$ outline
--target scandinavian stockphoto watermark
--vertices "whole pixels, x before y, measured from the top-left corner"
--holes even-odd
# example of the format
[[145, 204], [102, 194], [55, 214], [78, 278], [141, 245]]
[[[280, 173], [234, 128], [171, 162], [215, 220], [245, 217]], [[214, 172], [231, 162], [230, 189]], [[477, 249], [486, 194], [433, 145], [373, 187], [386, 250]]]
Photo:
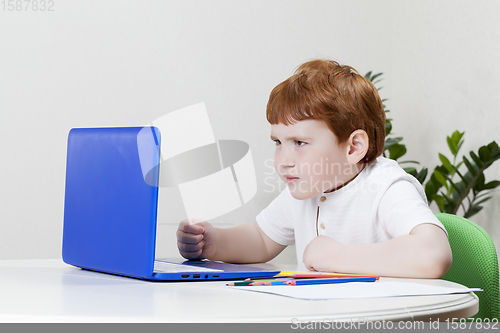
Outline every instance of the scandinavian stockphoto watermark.
[[306, 321], [293, 318], [290, 325], [292, 330], [305, 330], [309, 331], [328, 330], [357, 331], [369, 332], [376, 331], [390, 331], [394, 330], [401, 331], [420, 331], [427, 332], [431, 331], [468, 330], [494, 330], [498, 331], [499, 327], [499, 322], [497, 318], [490, 319], [488, 318], [448, 318], [444, 320], [439, 319], [430, 321], [401, 321], [379, 320], [370, 320], [367, 318], [357, 318], [338, 320], [329, 318], [317, 320], [310, 320]]
[[237, 140], [216, 140], [210, 122], [204, 103], [199, 103], [164, 115], [154, 120], [140, 131], [137, 137], [137, 144], [139, 153], [141, 168], [145, 182], [152, 186], [165, 187], [178, 187], [186, 213], [187, 218], [200, 218], [204, 220], [209, 220], [223, 215], [240, 207], [252, 199], [257, 191], [257, 185], [254, 165], [249, 145], [245, 142]]
[[2, 11], [7, 12], [51, 12], [55, 11], [55, 4], [54, 0], [2, 0], [0, 3], [0, 7]]
[[294, 317], [291, 322], [291, 328], [294, 330], [366, 330], [370, 331], [377, 330], [381, 330], [385, 331], [394, 329], [399, 330], [419, 330], [424, 329], [425, 325], [424, 321], [402, 321], [396, 322], [383, 320], [377, 321], [372, 321], [365, 318], [356, 318], [345, 320], [324, 319], [320, 320], [302, 321]]
[[[348, 163], [343, 164], [333, 161], [328, 160], [328, 158], [323, 158], [313, 163], [301, 163], [292, 167], [288, 164], [283, 163], [279, 164], [275, 164], [273, 159], [267, 159], [264, 163], [265, 169], [264, 176], [264, 193], [270, 193], [281, 192], [288, 186], [292, 192], [308, 193], [315, 192], [313, 193], [323, 192], [339, 188], [356, 177], [359, 172], [359, 167]], [[362, 182], [345, 188], [344, 191], [363, 192], [367, 192], [374, 193], [378, 191], [380, 185], [376, 182], [370, 182], [366, 183]], [[285, 174], [294, 177], [298, 177], [298, 181], [293, 181], [288, 184], [280, 178], [276, 170], [281, 170], [281, 174]]]

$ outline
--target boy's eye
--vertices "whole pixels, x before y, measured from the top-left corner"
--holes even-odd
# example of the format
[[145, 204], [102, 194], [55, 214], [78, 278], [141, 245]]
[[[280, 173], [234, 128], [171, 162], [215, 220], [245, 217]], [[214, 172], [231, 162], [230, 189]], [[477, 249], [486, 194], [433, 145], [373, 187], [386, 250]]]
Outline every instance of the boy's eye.
[[275, 145], [279, 145], [282, 143], [278, 140], [272, 140], [277, 144]]
[[302, 146], [308, 143], [305, 142], [303, 141], [295, 141], [295, 142], [298, 146]]

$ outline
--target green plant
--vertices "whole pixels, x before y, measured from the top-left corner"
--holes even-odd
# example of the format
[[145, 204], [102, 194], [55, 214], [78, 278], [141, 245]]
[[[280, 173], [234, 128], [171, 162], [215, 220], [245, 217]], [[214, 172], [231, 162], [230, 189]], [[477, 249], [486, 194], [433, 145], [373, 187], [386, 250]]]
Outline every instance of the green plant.
[[[457, 160], [458, 154], [463, 143], [463, 138], [464, 132], [455, 131], [452, 135], [447, 137], [448, 146], [453, 156], [453, 164], [444, 154], [439, 154], [439, 158], [442, 164], [436, 167], [425, 187], [426, 194], [429, 202], [435, 201], [439, 207], [440, 211], [453, 214], [456, 214], [461, 206], [464, 213], [463, 217], [468, 218], [479, 212], [483, 208], [482, 204], [491, 198], [490, 191], [500, 185], [500, 181], [496, 180], [486, 183], [484, 171], [500, 158], [500, 150], [496, 142], [494, 141], [487, 145], [480, 147], [477, 154], [473, 151], [470, 151], [470, 161], [464, 154], [457, 165]], [[447, 190], [441, 191], [442, 186]]]
[[[453, 163], [444, 155], [439, 152], [439, 158], [442, 164], [436, 167], [425, 185], [425, 191], [429, 204], [435, 201], [440, 211], [456, 215], [461, 206], [465, 219], [477, 214], [483, 207], [482, 205], [491, 198], [490, 192], [500, 185], [500, 181], [494, 180], [486, 183], [484, 171], [500, 158], [500, 150], [498, 145], [495, 141], [479, 148], [478, 152], [470, 151], [470, 160], [464, 155], [460, 158], [458, 154], [464, 142], [464, 132], [455, 131], [452, 135], [447, 137], [447, 143], [453, 157]], [[386, 138], [383, 156], [396, 161], [407, 153], [406, 145], [401, 143], [403, 137], [391, 137], [392, 125], [392, 119], [386, 118]], [[413, 175], [423, 185], [428, 174], [428, 169], [424, 167], [419, 171], [414, 167], [404, 167], [405, 171]], [[365, 76], [374, 84], [380, 82], [382, 73], [373, 74], [370, 70]], [[416, 161], [398, 161], [400, 164], [409, 163], [420, 164]], [[384, 109], [386, 113], [390, 112], [384, 104]], [[382, 99], [383, 103], [388, 99]]]

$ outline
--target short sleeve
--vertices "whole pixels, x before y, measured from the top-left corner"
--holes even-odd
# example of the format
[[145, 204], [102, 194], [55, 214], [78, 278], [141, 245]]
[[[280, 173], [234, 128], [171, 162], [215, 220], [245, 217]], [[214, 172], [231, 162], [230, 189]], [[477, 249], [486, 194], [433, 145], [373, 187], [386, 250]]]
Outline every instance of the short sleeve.
[[292, 197], [288, 188], [287, 188], [277, 197], [262, 211], [257, 215], [256, 220], [259, 226], [267, 236], [277, 243], [283, 245], [291, 245], [295, 242], [293, 214], [292, 212], [294, 207], [293, 202], [294, 198]]
[[378, 217], [382, 227], [389, 234], [391, 238], [410, 234], [413, 228], [421, 224], [433, 224], [439, 227], [447, 234], [446, 229], [432, 212], [428, 206], [426, 199], [422, 197], [416, 187], [421, 184], [414, 184], [407, 180], [398, 180], [389, 187], [381, 199], [378, 211]]

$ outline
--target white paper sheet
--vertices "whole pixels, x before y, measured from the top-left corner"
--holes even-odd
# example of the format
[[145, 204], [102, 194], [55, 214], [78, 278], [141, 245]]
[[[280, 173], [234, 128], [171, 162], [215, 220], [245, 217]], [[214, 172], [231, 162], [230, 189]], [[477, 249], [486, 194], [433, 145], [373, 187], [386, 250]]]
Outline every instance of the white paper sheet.
[[336, 284], [314, 285], [288, 286], [240, 286], [230, 287], [240, 290], [268, 293], [295, 298], [309, 300], [342, 299], [371, 298], [387, 297], [410, 296], [440, 295], [447, 294], [468, 293], [472, 291], [483, 291], [478, 288], [467, 288], [457, 284], [456, 287], [445, 287], [415, 283], [395, 281], [384, 281], [380, 280], [375, 282], [355, 282]]

